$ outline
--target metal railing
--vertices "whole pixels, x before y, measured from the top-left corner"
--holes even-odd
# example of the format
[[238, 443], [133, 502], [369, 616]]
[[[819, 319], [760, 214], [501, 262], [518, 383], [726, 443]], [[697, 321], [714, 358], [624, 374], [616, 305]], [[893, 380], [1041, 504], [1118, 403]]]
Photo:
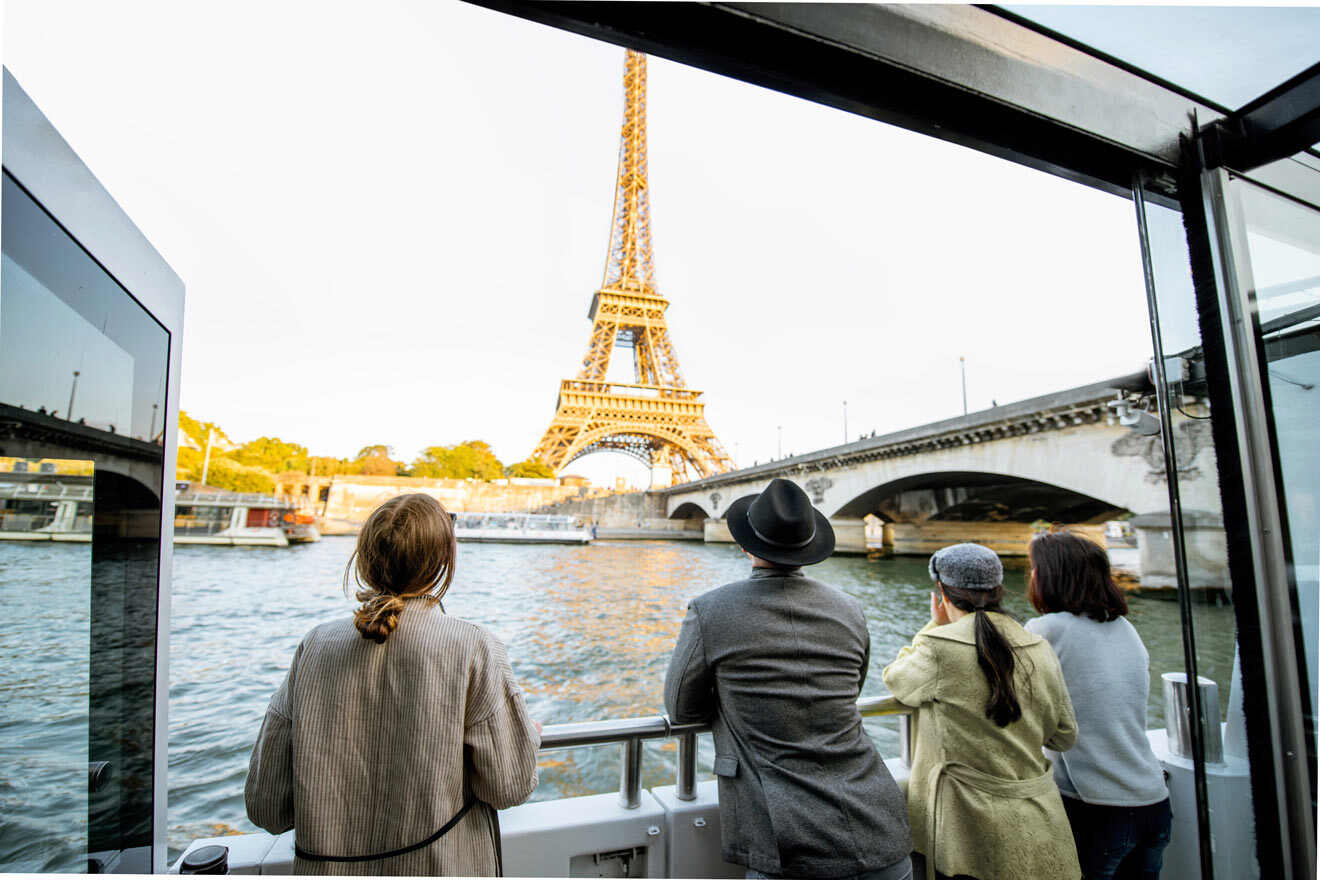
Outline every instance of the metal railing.
[[57, 483], [0, 483], [0, 498], [26, 500], [72, 500], [89, 501], [93, 500], [93, 487], [89, 485], [74, 485], [55, 482]]
[[207, 492], [184, 491], [176, 492], [175, 502], [176, 506], [216, 505], [231, 506], [258, 506], [282, 509], [293, 509], [294, 505], [290, 497], [259, 493], [243, 493], [223, 491]]
[[[633, 718], [546, 725], [542, 732], [540, 750], [549, 750], [617, 743], [623, 747], [620, 775], [619, 798], [622, 806], [631, 810], [641, 805], [642, 741], [675, 737], [678, 741], [676, 797], [681, 800], [695, 800], [697, 735], [711, 730], [710, 723], [672, 723], [665, 715]], [[893, 696], [860, 698], [856, 704], [862, 717], [899, 717], [900, 757], [904, 765], [910, 767], [915, 742], [912, 721], [913, 708], [900, 703]]]

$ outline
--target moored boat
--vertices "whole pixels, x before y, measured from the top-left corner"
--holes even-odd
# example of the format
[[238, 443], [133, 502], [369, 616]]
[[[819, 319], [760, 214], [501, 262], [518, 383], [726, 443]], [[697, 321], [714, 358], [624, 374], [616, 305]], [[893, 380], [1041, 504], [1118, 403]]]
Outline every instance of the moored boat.
[[576, 517], [562, 515], [494, 513], [459, 513], [454, 515], [455, 535], [458, 541], [512, 543], [552, 543], [587, 544], [593, 540], [592, 530], [584, 521]]
[[310, 514], [302, 513], [295, 513], [293, 529], [287, 535], [289, 543], [313, 543], [321, 540], [321, 533], [316, 524], [316, 517]]
[[[194, 490], [186, 481], [176, 484], [174, 539], [176, 544], [240, 545], [249, 546], [288, 546], [291, 542], [320, 540], [314, 526], [298, 523], [293, 504], [286, 499], [259, 493], [240, 493], [221, 490]], [[308, 528], [316, 537], [308, 537]]]
[[91, 518], [93, 494], [92, 476], [51, 473], [30, 473], [14, 471], [0, 477], [0, 540], [87, 542], [91, 541]]

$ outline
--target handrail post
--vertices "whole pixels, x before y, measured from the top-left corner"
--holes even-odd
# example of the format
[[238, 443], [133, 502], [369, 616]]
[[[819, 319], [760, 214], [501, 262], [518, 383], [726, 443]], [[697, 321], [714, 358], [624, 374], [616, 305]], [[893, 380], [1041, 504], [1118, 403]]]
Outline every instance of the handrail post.
[[640, 806], [642, 747], [642, 738], [634, 736], [627, 739], [622, 743], [622, 756], [620, 774], [620, 792], [619, 799], [621, 806], [627, 809], [635, 809]]
[[915, 717], [911, 714], [900, 714], [898, 718], [899, 725], [898, 729], [900, 742], [900, 758], [904, 767], [911, 769], [915, 748]]
[[676, 785], [676, 798], [685, 801], [696, 800], [695, 785], [697, 742], [696, 733], [685, 733], [678, 736], [677, 776]]

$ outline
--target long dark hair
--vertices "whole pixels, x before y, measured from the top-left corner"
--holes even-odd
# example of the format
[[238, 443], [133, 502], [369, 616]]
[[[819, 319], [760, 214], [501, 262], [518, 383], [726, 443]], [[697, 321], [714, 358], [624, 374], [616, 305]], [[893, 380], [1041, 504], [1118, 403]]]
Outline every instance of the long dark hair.
[[1023, 717], [1014, 682], [1015, 658], [1012, 648], [990, 619], [987, 612], [1000, 611], [1004, 591], [1002, 585], [989, 590], [981, 589], [974, 590], [953, 587], [941, 582], [940, 586], [949, 602], [961, 611], [975, 614], [974, 629], [977, 661], [991, 689], [984, 713], [1001, 728]]
[[1066, 532], [1039, 534], [1029, 543], [1028, 552], [1031, 566], [1027, 596], [1037, 611], [1043, 614], [1065, 611], [1101, 622], [1110, 622], [1128, 613], [1128, 606], [1122, 592], [1113, 579], [1107, 552], [1096, 543], [1078, 535]]

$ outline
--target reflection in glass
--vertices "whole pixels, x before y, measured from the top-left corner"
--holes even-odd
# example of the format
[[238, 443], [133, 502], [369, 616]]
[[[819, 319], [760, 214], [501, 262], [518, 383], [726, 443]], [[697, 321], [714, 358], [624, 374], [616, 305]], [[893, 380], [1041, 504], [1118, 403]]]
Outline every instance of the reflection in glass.
[[152, 863], [156, 642], [168, 333], [5, 172], [3, 184], [3, 227], [0, 234], [0, 593], [0, 871], [150, 871]]
[[30, 460], [5, 457], [0, 458], [0, 571], [4, 572], [3, 600], [0, 604], [0, 765], [0, 816], [0, 872], [81, 872], [86, 866], [87, 841], [91, 539], [88, 511], [92, 498], [93, 461]]
[[1320, 700], [1317, 678], [1317, 628], [1320, 624], [1320, 389], [1320, 257], [1320, 212], [1242, 180], [1233, 181], [1243, 209], [1258, 319], [1257, 336], [1262, 341], [1268, 377], [1272, 418], [1286, 513], [1301, 632], [1310, 689], [1310, 726], [1315, 731], [1314, 709]]
[[154, 443], [162, 442], [168, 335], [62, 228], [6, 174], [3, 183], [3, 261], [0, 265], [4, 296], [0, 296], [0, 402], [106, 432]]

